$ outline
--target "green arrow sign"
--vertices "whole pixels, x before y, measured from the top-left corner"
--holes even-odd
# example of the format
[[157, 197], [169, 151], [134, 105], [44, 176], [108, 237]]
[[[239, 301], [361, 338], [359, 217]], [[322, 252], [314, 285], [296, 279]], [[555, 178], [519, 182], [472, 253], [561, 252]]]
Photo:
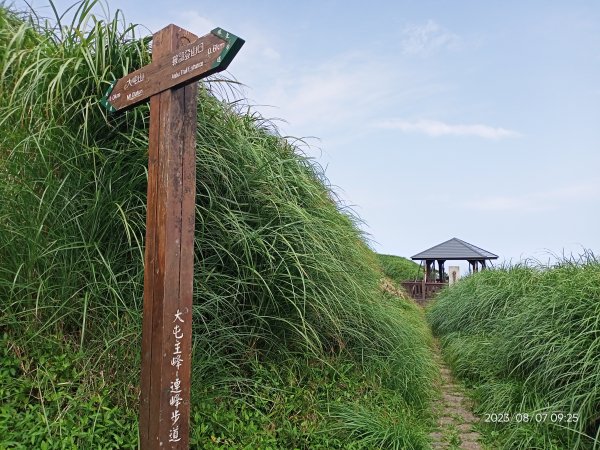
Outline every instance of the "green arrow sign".
[[199, 38], [195, 41], [139, 69], [116, 81], [112, 84], [101, 100], [101, 104], [111, 112], [119, 111], [136, 105], [165, 90], [189, 83], [212, 74], [225, 70], [243, 45], [244, 40], [221, 28], [216, 28], [206, 35]]

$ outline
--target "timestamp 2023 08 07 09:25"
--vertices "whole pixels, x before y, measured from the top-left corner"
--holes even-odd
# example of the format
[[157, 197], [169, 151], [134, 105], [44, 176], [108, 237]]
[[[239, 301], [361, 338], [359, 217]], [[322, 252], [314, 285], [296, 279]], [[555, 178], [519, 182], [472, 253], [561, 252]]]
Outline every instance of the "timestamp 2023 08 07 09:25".
[[548, 413], [544, 412], [528, 413], [519, 413], [487, 413], [483, 414], [484, 422], [491, 423], [508, 423], [512, 422], [521, 423], [541, 423], [545, 422], [558, 423], [577, 423], [579, 419], [579, 413], [570, 413], [556, 412]]

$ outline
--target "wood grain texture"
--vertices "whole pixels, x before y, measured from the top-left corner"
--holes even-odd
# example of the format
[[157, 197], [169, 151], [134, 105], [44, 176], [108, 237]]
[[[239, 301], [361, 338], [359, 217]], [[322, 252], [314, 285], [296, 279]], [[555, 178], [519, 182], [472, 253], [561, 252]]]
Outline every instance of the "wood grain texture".
[[[181, 45], [167, 52], [163, 51], [156, 52], [156, 41], [153, 47], [152, 63], [130, 73], [116, 82], [111, 91], [106, 94], [105, 99], [114, 112], [132, 107], [163, 91], [179, 86], [188, 84], [194, 81], [225, 69], [243, 44], [244, 40], [222, 29], [216, 29], [222, 36], [218, 36], [212, 32], [198, 38], [189, 33], [185, 37], [181, 32], [179, 37], [188, 39]], [[170, 26], [175, 28], [180, 31], [186, 31], [171, 24]]]
[[[140, 441], [142, 449], [184, 449], [189, 447], [189, 397], [191, 370], [194, 216], [195, 204], [195, 147], [197, 86], [190, 85], [164, 91], [151, 97], [151, 103], [147, 224], [145, 256], [144, 302], [140, 414]], [[160, 58], [196, 39], [194, 35], [178, 27], [171, 25], [154, 35], [153, 58]]]

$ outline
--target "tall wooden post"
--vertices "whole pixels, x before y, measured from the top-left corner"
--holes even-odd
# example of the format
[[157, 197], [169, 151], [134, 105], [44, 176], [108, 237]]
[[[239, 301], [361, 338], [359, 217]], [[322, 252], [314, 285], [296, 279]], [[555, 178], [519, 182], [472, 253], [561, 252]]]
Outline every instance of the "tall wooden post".
[[[193, 83], [160, 92], [150, 98], [150, 115], [147, 226], [145, 258], [140, 419], [140, 440], [142, 449], [188, 448], [190, 397], [193, 273], [195, 205], [195, 137], [196, 129], [197, 85]], [[153, 36], [153, 60], [157, 60], [196, 39], [194, 35], [171, 24]]]
[[112, 113], [127, 109], [150, 99], [149, 156], [142, 337], [142, 359], [140, 413], [140, 444], [142, 449], [188, 449], [189, 437], [193, 281], [196, 166], [195, 149], [197, 93], [197, 80], [226, 69], [245, 41], [221, 28], [216, 28], [201, 38], [175, 25], [170, 25], [153, 35], [152, 63], [139, 69], [112, 83], [100, 102]]

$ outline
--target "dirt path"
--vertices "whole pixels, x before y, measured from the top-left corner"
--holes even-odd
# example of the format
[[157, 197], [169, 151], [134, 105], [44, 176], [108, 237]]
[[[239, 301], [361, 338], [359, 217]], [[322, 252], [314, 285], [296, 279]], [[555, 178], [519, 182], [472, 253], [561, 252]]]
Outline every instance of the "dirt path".
[[433, 441], [432, 448], [454, 450], [458, 449], [471, 450], [481, 450], [482, 448], [478, 441], [480, 437], [479, 433], [475, 432], [472, 427], [479, 419], [471, 411], [470, 401], [461, 390], [460, 386], [455, 384], [449, 369], [442, 359], [437, 340], [435, 346], [435, 358], [440, 368], [442, 397], [434, 406], [435, 412], [438, 417], [438, 430], [430, 434]]

